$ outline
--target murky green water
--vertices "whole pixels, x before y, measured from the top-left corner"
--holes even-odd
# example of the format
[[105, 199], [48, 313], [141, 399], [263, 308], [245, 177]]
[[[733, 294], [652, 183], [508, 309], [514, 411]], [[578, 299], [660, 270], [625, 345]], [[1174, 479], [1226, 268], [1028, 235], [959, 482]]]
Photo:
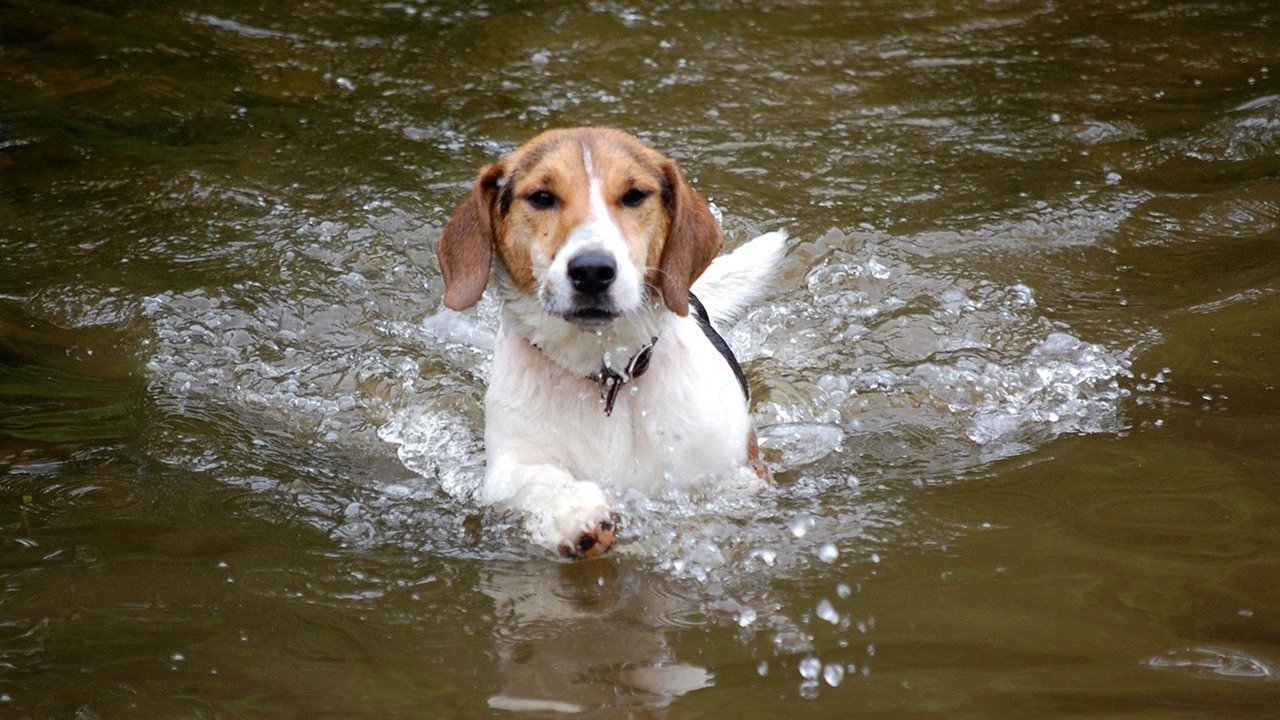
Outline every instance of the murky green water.
[[[241, 2], [54, 4], [21, 0], [0, 6], [0, 717], [29, 718], [630, 716], [645, 717], [1277, 717], [1280, 707], [1280, 8], [1256, 1], [1118, 2], [475, 3]], [[607, 560], [566, 566], [526, 550], [510, 523], [468, 499], [482, 464], [480, 400], [494, 307], [463, 317], [440, 313], [434, 235], [480, 165], [546, 127], [581, 123], [623, 126], [673, 155], [722, 211], [730, 244], [778, 227], [796, 239], [779, 293], [727, 334], [753, 378], [756, 419], [781, 483], [756, 498], [622, 496], [628, 536]]]

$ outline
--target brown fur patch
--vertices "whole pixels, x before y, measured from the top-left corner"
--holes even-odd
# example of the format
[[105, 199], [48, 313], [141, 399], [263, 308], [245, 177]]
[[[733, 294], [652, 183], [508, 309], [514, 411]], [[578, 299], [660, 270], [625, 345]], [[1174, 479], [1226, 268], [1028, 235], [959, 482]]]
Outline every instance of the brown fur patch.
[[663, 165], [666, 184], [663, 198], [672, 221], [661, 252], [659, 264], [660, 284], [667, 307], [678, 315], [687, 315], [689, 308], [688, 296], [690, 288], [719, 252], [723, 244], [719, 226], [704, 200], [683, 177], [674, 163], [668, 161]]
[[[687, 183], [672, 161], [624, 132], [603, 128], [548, 130], [485, 170], [442, 232], [438, 253], [446, 284], [445, 305], [458, 310], [475, 305], [486, 284], [494, 252], [519, 290], [530, 295], [536, 293], [539, 274], [547, 268], [573, 231], [590, 213], [590, 179], [585, 166], [583, 148], [590, 148], [592, 166], [608, 211], [626, 239], [630, 256], [651, 289], [660, 290], [669, 309], [686, 316], [689, 288], [723, 246], [719, 229], [703, 198]], [[538, 208], [528, 199], [538, 191], [548, 192], [556, 199], [552, 208]], [[633, 189], [649, 196], [634, 208], [621, 201]]]
[[762, 458], [757, 436], [755, 430], [751, 429], [748, 434], [747, 441], [747, 453], [748, 467], [757, 474], [758, 477], [765, 482], [772, 484], [774, 483], [774, 479], [769, 468]]
[[498, 181], [503, 171], [499, 162], [482, 169], [469, 194], [464, 198], [442, 231], [437, 246], [437, 257], [445, 283], [444, 304], [453, 310], [464, 310], [478, 302], [487, 284], [491, 268], [494, 231], [492, 212]]

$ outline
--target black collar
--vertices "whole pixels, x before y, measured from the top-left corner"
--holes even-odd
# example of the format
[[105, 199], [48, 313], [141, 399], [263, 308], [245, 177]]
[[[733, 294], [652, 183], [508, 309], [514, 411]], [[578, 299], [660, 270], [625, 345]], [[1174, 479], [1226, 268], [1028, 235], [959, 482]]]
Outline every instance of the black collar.
[[[647, 371], [654, 346], [659, 339], [655, 336], [631, 358], [621, 372], [608, 366], [602, 366], [599, 371], [585, 378], [598, 382], [601, 399], [605, 402], [604, 411], [606, 417], [611, 416], [618, 395], [624, 385], [637, 379]], [[690, 292], [689, 297], [696, 321], [709, 341], [726, 360], [738, 381], [744, 396], [749, 400], [749, 387], [744, 373], [728, 345], [711, 324], [708, 312], [700, 301]], [[541, 349], [535, 343], [534, 347], [541, 353]]]

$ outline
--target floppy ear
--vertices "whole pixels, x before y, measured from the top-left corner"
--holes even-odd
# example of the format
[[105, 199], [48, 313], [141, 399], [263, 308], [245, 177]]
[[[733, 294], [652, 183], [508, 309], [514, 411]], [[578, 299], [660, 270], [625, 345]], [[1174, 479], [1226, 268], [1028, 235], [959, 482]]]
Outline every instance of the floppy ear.
[[463, 199], [442, 231], [437, 244], [437, 258], [445, 283], [444, 304], [452, 310], [464, 310], [473, 306], [479, 301], [487, 284], [492, 264], [494, 237], [492, 210], [502, 168], [498, 162], [482, 170], [468, 195]]
[[663, 166], [666, 183], [663, 193], [663, 200], [670, 217], [670, 225], [659, 263], [661, 288], [666, 306], [678, 315], [686, 316], [689, 309], [689, 289], [720, 251], [723, 243], [720, 228], [705, 201], [682, 176], [674, 163], [667, 161]]

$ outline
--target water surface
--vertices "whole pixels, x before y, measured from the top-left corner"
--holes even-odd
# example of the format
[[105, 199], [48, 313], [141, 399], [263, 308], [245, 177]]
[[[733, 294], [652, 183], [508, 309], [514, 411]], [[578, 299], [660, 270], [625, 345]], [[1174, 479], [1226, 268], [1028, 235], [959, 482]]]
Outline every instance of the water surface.
[[[1274, 717], [1280, 704], [1280, 361], [1280, 10], [1245, 0], [1096, 2], [486, 3], [51, 3], [0, 4], [0, 701], [17, 717], [780, 717]], [[785, 228], [794, 239], [776, 294], [726, 333], [752, 379], [755, 417], [779, 484], [761, 494], [624, 495], [625, 538], [606, 560], [564, 565], [526, 547], [512, 522], [470, 499], [483, 467], [481, 398], [497, 308], [488, 301], [464, 316], [441, 311], [434, 239], [480, 166], [546, 127], [618, 125], [671, 154], [720, 211], [730, 247], [762, 231]]]

